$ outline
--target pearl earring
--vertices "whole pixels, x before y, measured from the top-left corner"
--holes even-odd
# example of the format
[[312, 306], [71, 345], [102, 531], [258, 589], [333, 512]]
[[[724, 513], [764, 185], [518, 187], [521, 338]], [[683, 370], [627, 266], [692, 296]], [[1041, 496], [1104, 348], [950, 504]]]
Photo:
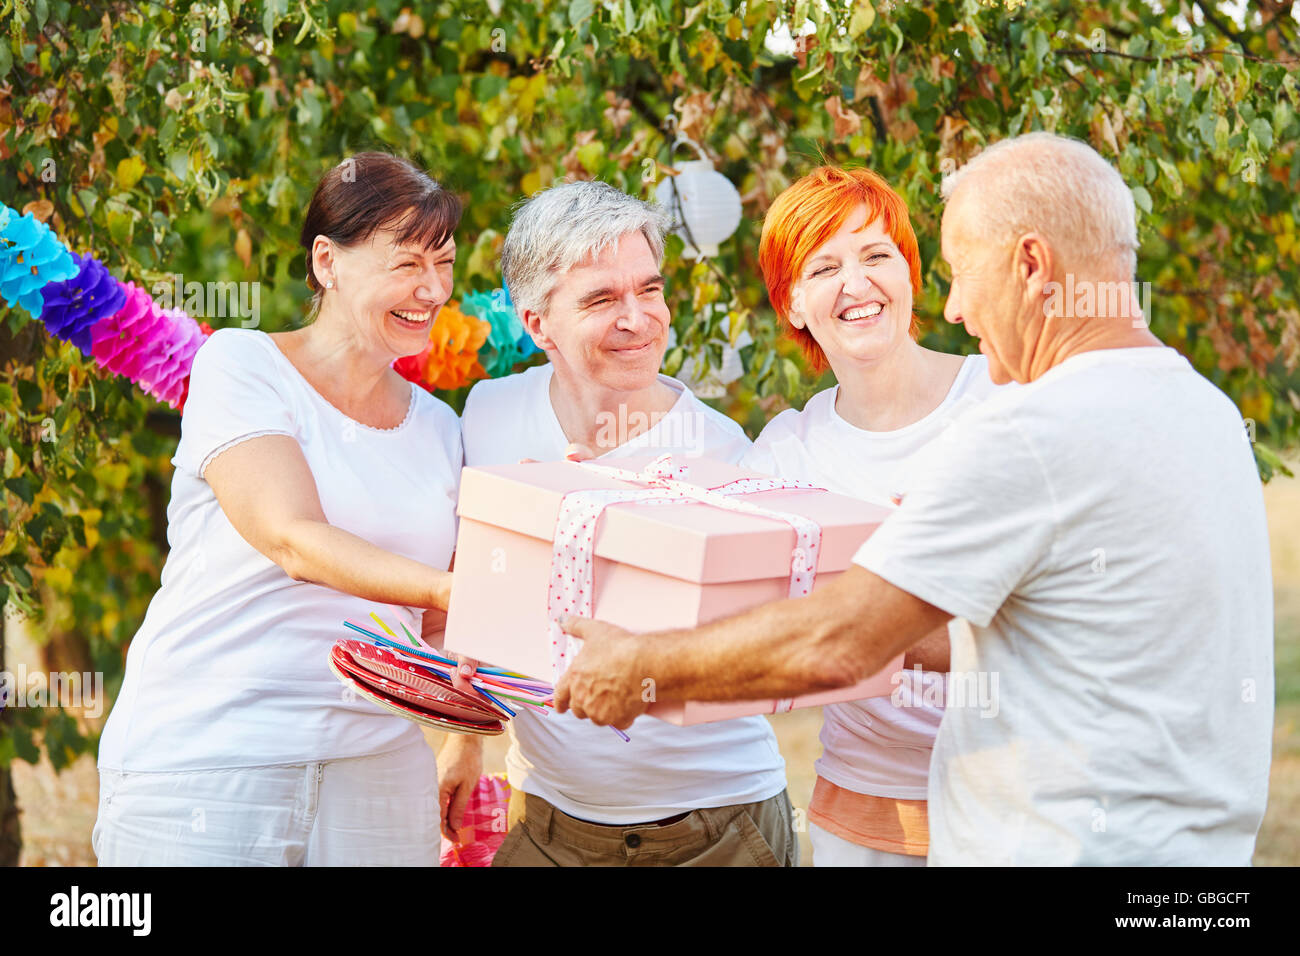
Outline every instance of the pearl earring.
[[332, 280], [328, 280], [326, 283], [326, 288], [332, 289], [334, 284]]

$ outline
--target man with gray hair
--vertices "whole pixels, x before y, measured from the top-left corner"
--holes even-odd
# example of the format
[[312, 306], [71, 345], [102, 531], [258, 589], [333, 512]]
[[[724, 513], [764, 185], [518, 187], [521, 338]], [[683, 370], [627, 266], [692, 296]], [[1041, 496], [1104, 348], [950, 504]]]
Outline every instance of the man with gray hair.
[[1267, 797], [1273, 708], [1272, 605], [1268, 543], [1261, 488], [1241, 416], [1228, 398], [1149, 331], [1131, 293], [1097, 296], [1097, 289], [1131, 288], [1137, 246], [1133, 198], [1117, 172], [1085, 143], [1039, 132], [989, 147], [947, 183], [941, 247], [953, 275], [944, 317], [976, 335], [994, 381], [1023, 383], [971, 409], [938, 438], [901, 506], [862, 547], [849, 571], [807, 598], [774, 603], [691, 631], [635, 636], [598, 621], [561, 622], [586, 644], [557, 688], [557, 709], [619, 727], [644, 707], [635, 697], [642, 678], [653, 678], [659, 700], [782, 697], [843, 685], [871, 673], [942, 623], [957, 618], [951, 649], [953, 688], [996, 685], [996, 708], [976, 694], [950, 695], [932, 758], [929, 795], [931, 864], [1249, 865]]
[[[600, 461], [668, 453], [737, 462], [750, 443], [737, 424], [700, 402], [682, 383], [659, 373], [671, 325], [660, 267], [664, 244], [665, 218], [659, 209], [600, 182], [577, 182], [542, 191], [517, 210], [501, 254], [504, 278], [520, 318], [549, 363], [474, 386], [461, 419], [467, 466], [597, 455]], [[683, 728], [647, 717], [631, 726], [630, 741], [568, 715], [522, 712], [509, 722], [511, 745], [507, 759], [512, 795], [508, 835], [493, 865], [797, 865], [798, 848], [785, 781], [785, 768], [771, 727], [761, 715]], [[452, 734], [439, 756], [445, 832], [454, 831], [481, 770], [481, 737]]]

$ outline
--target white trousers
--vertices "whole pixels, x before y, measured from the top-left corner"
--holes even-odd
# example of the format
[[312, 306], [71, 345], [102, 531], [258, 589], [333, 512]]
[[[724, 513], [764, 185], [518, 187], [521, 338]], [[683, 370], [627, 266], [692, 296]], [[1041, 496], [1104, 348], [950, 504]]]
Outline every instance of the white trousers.
[[813, 850], [813, 866], [819, 867], [923, 867], [927, 865], [927, 857], [893, 853], [851, 843], [809, 821], [809, 835]]
[[174, 773], [124, 773], [101, 768], [98, 816], [92, 834], [92, 846], [101, 866], [438, 866], [440, 849], [437, 768], [433, 753], [423, 739], [388, 753], [298, 765]]

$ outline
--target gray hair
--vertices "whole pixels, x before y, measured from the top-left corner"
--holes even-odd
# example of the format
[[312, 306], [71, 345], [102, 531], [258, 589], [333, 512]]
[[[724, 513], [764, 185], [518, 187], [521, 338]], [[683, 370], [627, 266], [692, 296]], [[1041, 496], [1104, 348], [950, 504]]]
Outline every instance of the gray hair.
[[968, 219], [976, 233], [973, 238], [992, 243], [1008, 243], [1029, 232], [1041, 233], [1069, 264], [1073, 262], [1101, 263], [1111, 260], [1124, 266], [1130, 276], [1135, 272], [1137, 243], [1135, 199], [1117, 170], [1086, 142], [1046, 132], [1035, 132], [1003, 140], [988, 147], [942, 183], [942, 196], [947, 201], [965, 184], [979, 196], [978, 216]]
[[520, 317], [526, 309], [544, 314], [555, 286], [570, 269], [594, 259], [629, 233], [639, 232], [644, 236], [657, 263], [662, 261], [668, 217], [657, 204], [639, 200], [604, 182], [580, 181], [552, 187], [533, 195], [517, 209], [506, 237], [501, 256], [503, 279]]

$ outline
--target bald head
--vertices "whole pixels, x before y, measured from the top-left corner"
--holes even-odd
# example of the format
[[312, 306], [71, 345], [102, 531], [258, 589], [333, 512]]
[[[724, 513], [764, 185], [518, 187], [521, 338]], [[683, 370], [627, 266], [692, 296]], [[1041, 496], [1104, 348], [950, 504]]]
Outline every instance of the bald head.
[[1135, 271], [1137, 246], [1136, 213], [1132, 194], [1117, 171], [1085, 142], [1040, 131], [1004, 140], [987, 148], [943, 183], [943, 195], [949, 202], [949, 217], [969, 241], [1003, 248], [1030, 232], [1045, 237], [1066, 271], [1081, 270], [1131, 277]]

